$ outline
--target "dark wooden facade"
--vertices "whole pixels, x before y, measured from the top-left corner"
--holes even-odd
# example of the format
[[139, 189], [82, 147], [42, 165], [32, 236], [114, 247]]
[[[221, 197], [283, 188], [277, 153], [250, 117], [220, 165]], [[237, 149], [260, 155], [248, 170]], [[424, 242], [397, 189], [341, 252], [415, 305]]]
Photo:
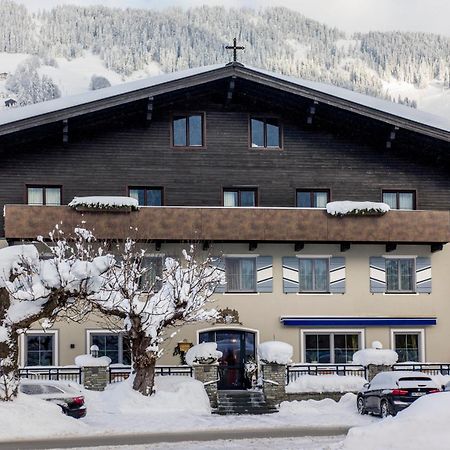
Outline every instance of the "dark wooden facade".
[[[296, 189], [329, 189], [333, 200], [381, 201], [382, 190], [412, 190], [416, 191], [417, 209], [430, 210], [450, 210], [450, 134], [440, 131], [437, 137], [412, 127], [396, 130], [394, 138], [387, 147], [394, 125], [383, 119], [375, 118], [331, 104], [283, 90], [277, 90], [276, 86], [238, 77], [230, 101], [228, 96], [230, 77], [223, 77], [159, 93], [153, 97], [151, 121], [147, 121], [148, 100], [131, 96], [127, 103], [89, 109], [68, 119], [68, 143], [63, 142], [63, 113], [44, 123], [37, 123], [0, 132], [0, 206], [26, 203], [26, 185], [62, 185], [63, 204], [67, 204], [75, 196], [98, 195], [127, 195], [129, 186], [160, 186], [164, 188], [164, 204], [170, 206], [222, 206], [223, 188], [238, 186], [258, 188], [258, 205], [262, 207], [295, 207]], [[204, 112], [206, 131], [204, 148], [174, 148], [171, 144], [171, 118], [173, 113]], [[283, 149], [249, 148], [249, 117], [278, 116], [282, 122]], [[316, 112], [308, 123], [312, 104]], [[4, 225], [0, 222], [0, 235], [4, 235]]]

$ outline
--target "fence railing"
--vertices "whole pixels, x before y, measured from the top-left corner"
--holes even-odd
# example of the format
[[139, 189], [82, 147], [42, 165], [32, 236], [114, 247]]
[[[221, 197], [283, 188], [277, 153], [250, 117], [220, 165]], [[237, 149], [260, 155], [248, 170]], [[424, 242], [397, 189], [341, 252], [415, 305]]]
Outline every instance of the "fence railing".
[[409, 371], [419, 371], [425, 373], [429, 375], [450, 375], [450, 363], [398, 363], [392, 366], [392, 370], [396, 371], [400, 371], [404, 370]]
[[[192, 367], [185, 365], [187, 366], [156, 366], [155, 371], [156, 376], [193, 376], [193, 371]], [[118, 382], [123, 381], [129, 377], [131, 373], [131, 366], [114, 366], [109, 368], [109, 377], [110, 383]]]
[[81, 368], [77, 367], [26, 367], [20, 369], [20, 377], [35, 380], [69, 381], [75, 382], [81, 384], [82, 382], [82, 372]]
[[287, 366], [287, 371], [286, 375], [288, 384], [295, 381], [300, 377], [306, 375], [328, 375], [351, 376], [359, 376], [367, 379], [367, 371], [365, 367], [361, 365], [349, 364], [296, 364]]

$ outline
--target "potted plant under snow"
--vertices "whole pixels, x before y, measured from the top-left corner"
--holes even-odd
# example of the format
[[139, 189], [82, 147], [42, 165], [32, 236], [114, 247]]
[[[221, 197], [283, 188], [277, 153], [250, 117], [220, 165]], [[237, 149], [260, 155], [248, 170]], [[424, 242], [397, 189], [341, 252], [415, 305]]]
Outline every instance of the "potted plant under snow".
[[80, 212], [87, 212], [91, 211], [102, 212], [123, 212], [127, 213], [139, 210], [139, 205], [137, 200], [131, 197], [117, 196], [89, 196], [87, 197], [76, 197], [70, 202], [68, 206]]

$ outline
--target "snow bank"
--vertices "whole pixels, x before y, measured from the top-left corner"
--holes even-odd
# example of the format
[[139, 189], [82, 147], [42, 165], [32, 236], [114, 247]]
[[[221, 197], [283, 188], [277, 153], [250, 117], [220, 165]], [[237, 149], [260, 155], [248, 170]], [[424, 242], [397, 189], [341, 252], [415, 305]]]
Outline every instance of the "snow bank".
[[45, 438], [51, 435], [58, 435], [83, 434], [90, 428], [81, 421], [64, 415], [58, 405], [40, 399], [35, 396], [31, 396], [19, 394], [16, 400], [12, 402], [0, 402], [0, 440], [7, 440], [19, 438]]
[[360, 350], [354, 353], [353, 358], [353, 363], [365, 366], [367, 366], [371, 364], [376, 365], [386, 365], [390, 366], [396, 363], [398, 359], [398, 355], [395, 351], [387, 349], [369, 348], [371, 349], [366, 349]]
[[222, 356], [222, 352], [217, 350], [217, 343], [212, 342], [198, 344], [192, 347], [187, 351], [185, 358], [188, 365], [192, 366], [198, 364], [208, 364], [215, 363]]
[[86, 402], [89, 416], [101, 415], [107, 417], [111, 415], [127, 415], [131, 414], [139, 417], [161, 415], [167, 415], [175, 413], [204, 414], [210, 414], [211, 410], [208, 397], [202, 383], [188, 376], [159, 376], [155, 378], [156, 394], [147, 397], [132, 389], [133, 376], [125, 381], [108, 385], [104, 392], [85, 391]]
[[269, 341], [259, 344], [258, 349], [258, 354], [260, 359], [263, 363], [284, 364], [288, 364], [292, 362], [293, 351], [293, 347], [289, 344], [283, 342], [277, 341]]
[[76, 366], [81, 367], [106, 367], [110, 365], [111, 364], [111, 360], [110, 358], [106, 356], [94, 357], [92, 355], [88, 354], [83, 354], [85, 355], [80, 355], [76, 357], [75, 358], [75, 362]]
[[320, 393], [327, 392], [358, 392], [367, 381], [365, 378], [357, 376], [322, 375], [302, 375], [286, 386], [286, 393], [293, 393], [316, 392]]
[[326, 204], [327, 213], [334, 216], [357, 215], [364, 215], [383, 214], [389, 211], [390, 207], [385, 203], [379, 203], [366, 201], [362, 202], [348, 201], [337, 201], [335, 202], [330, 202]]
[[406, 448], [410, 450], [421, 450], [425, 449], [442, 450], [450, 448], [450, 434], [447, 427], [450, 422], [450, 392], [442, 392], [421, 397], [395, 417], [390, 417], [368, 426], [352, 428], [345, 439], [343, 448], [347, 450], [358, 450], [363, 449], [367, 450], [392, 449], [402, 450]]
[[85, 197], [76, 197], [67, 205], [74, 208], [79, 207], [93, 208], [100, 209], [111, 209], [127, 207], [131, 207], [132, 210], [138, 210], [139, 208], [138, 201], [134, 198], [122, 196], [89, 196]]

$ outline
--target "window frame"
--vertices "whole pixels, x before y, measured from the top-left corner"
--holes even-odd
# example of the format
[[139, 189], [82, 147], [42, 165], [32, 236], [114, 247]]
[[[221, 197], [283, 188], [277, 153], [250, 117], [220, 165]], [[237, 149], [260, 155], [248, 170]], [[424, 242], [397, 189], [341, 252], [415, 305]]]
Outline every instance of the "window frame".
[[150, 190], [160, 190], [161, 192], [161, 205], [156, 206], [146, 205], [147, 204], [138, 206], [145, 207], [158, 207], [165, 206], [165, 194], [164, 187], [162, 186], [143, 186], [129, 185], [127, 189], [127, 196], [130, 197], [130, 191], [134, 189], [135, 190], [144, 190], [144, 200], [146, 204], [147, 202], [147, 191]]
[[[26, 367], [26, 363], [28, 358], [27, 340], [26, 337], [33, 335], [53, 335], [52, 348], [52, 362], [51, 366], [59, 366], [59, 330], [50, 330], [46, 331], [40, 330], [27, 330], [26, 333], [21, 334], [20, 341], [20, 363], [21, 367]], [[46, 367], [45, 365], [41, 367]]]
[[[390, 294], [414, 294], [417, 292], [416, 279], [416, 257], [413, 256], [401, 257], [392, 256], [394, 257], [384, 256], [385, 262], [385, 294], [389, 295]], [[387, 262], [391, 260], [402, 261], [406, 260], [410, 260], [413, 262], [412, 275], [412, 290], [404, 290], [400, 289], [396, 290], [390, 290], [388, 286], [387, 266]], [[400, 266], [398, 266], [397, 271], [397, 279], [400, 280]], [[400, 285], [400, 281], [398, 284]]]
[[[62, 206], [63, 204], [63, 186], [59, 184], [41, 184], [34, 183], [30, 184], [26, 184], [25, 187], [25, 204], [29, 206]], [[28, 192], [29, 188], [39, 188], [43, 189], [43, 203], [41, 204], [30, 204], [29, 201], [29, 194]], [[55, 188], [59, 189], [60, 197], [60, 201], [59, 205], [47, 205], [46, 202], [46, 190], [49, 189], [55, 189]]]
[[[267, 150], [276, 150], [274, 151], [284, 150], [284, 130], [282, 122], [281, 117], [276, 115], [254, 114], [248, 114], [248, 148], [251, 150], [260, 150], [258, 149]], [[271, 119], [275, 119], [278, 121], [279, 135], [279, 146], [276, 147], [272, 146], [267, 146], [267, 120]], [[264, 146], [260, 147], [256, 146], [252, 146], [252, 120], [258, 120], [264, 123], [263, 131], [264, 135], [263, 137], [264, 141]]]
[[[396, 194], [396, 202], [397, 208], [391, 208], [391, 209], [403, 211], [410, 211], [417, 210], [417, 190], [413, 189], [410, 190], [406, 189], [382, 189], [381, 196], [381, 201], [384, 202], [384, 194]], [[413, 208], [411, 209], [401, 209], [399, 208], [400, 200], [400, 194], [402, 194], [403, 193], [408, 193], [413, 195]]]
[[[365, 330], [362, 328], [332, 328], [313, 328], [311, 329], [302, 329], [300, 332], [300, 358], [302, 363], [306, 364], [306, 335], [326, 334], [330, 334], [330, 356], [332, 355], [332, 358], [330, 357], [330, 361], [334, 361], [335, 357], [334, 339], [334, 335], [337, 334], [345, 335], [346, 334], [358, 334], [358, 350], [365, 348]], [[337, 363], [333, 362], [327, 363], [318, 363], [316, 364], [346, 364], [344, 363]], [[333, 335], [333, 339], [331, 339], [331, 335]]]
[[307, 207], [299, 206], [298, 203], [298, 193], [302, 193], [302, 192], [311, 194], [310, 195], [310, 200], [312, 205], [313, 203], [314, 197], [314, 193], [326, 193], [327, 195], [327, 202], [328, 204], [331, 200], [331, 189], [327, 188], [316, 188], [312, 189], [302, 188], [297, 188], [295, 191], [295, 207], [298, 208], [307, 208], [322, 209], [326, 209], [326, 206], [325, 208], [317, 207], [318, 206]]
[[422, 362], [426, 361], [425, 354], [425, 329], [421, 328], [396, 328], [390, 330], [390, 337], [391, 349], [395, 351], [396, 346], [395, 343], [395, 336], [401, 334], [415, 334], [419, 336], [418, 348], [419, 356], [419, 361], [417, 362]]
[[[228, 256], [224, 256], [225, 269], [224, 274], [225, 272], [225, 294], [254, 294], [258, 292], [257, 287], [257, 269], [256, 260], [257, 256], [250, 255], [246, 256], [236, 256], [230, 255]], [[230, 290], [228, 286], [228, 279], [227, 263], [227, 259], [242, 260], [252, 260], [254, 268], [254, 290]], [[241, 267], [239, 267], [240, 271], [241, 274]]]
[[[260, 206], [259, 205], [259, 194], [258, 196], [259, 191], [258, 187], [244, 186], [234, 186], [230, 187], [223, 187], [222, 190], [222, 206], [226, 207], [225, 206], [225, 195], [224, 197], [225, 192], [232, 192], [237, 191], [238, 193], [238, 205], [234, 206], [229, 206], [230, 208], [243, 207], [251, 208]], [[242, 206], [241, 203], [241, 192], [254, 192], [255, 196], [255, 205], [253, 206]]]
[[[185, 112], [175, 112], [171, 113], [170, 118], [170, 145], [172, 149], [190, 150], [201, 149], [207, 149], [206, 136], [206, 112], [202, 111], [195, 111], [189, 112], [183, 111]], [[189, 122], [188, 118], [191, 116], [201, 116], [202, 124], [201, 131], [202, 129], [202, 145], [189, 145]], [[187, 119], [186, 124], [186, 145], [175, 145], [174, 138], [174, 123], [175, 117], [184, 117]]]
[[[330, 256], [302, 256], [297, 256], [298, 262], [298, 294], [330, 294]], [[314, 261], [319, 260], [325, 260], [327, 263], [327, 290], [321, 291], [323, 290], [301, 290], [301, 278], [300, 280], [301, 275], [300, 264], [302, 260], [310, 260]], [[315, 283], [315, 276], [313, 282]]]
[[[97, 329], [86, 329], [86, 341], [85, 339], [86, 347], [86, 354], [90, 354], [90, 348], [92, 344], [92, 337], [96, 335], [118, 335], [118, 363], [117, 364], [128, 365], [123, 363], [123, 338], [127, 331], [123, 330]], [[131, 359], [131, 346], [130, 348], [130, 361]]]

